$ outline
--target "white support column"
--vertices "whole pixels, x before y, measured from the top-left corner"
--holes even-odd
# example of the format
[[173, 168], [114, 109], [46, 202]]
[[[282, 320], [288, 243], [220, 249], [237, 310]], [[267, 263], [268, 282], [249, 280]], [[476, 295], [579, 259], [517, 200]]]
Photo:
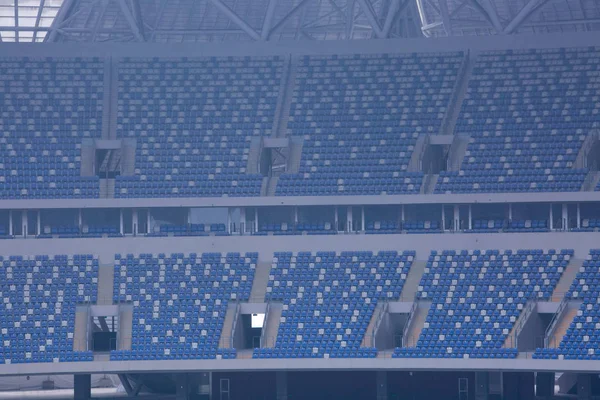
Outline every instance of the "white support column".
[[577, 227], [578, 229], [581, 228], [581, 216], [580, 203], [577, 203]]
[[258, 208], [255, 208], [255, 212], [254, 227], [254, 232], [258, 232], [259, 223], [258, 220]]
[[40, 235], [42, 233], [41, 230], [41, 210], [38, 210], [37, 213], [37, 235]]
[[361, 231], [364, 232], [365, 230], [365, 211], [364, 206], [361, 206]]
[[404, 204], [401, 205], [400, 220], [400, 230], [404, 230], [405, 214], [405, 209]]
[[133, 209], [132, 214], [132, 229], [133, 235], [137, 235], [139, 232], [138, 209]]
[[562, 206], [562, 224], [563, 222], [562, 230], [568, 230], [569, 217], [568, 214], [568, 205], [565, 203], [563, 203]]
[[124, 233], [124, 215], [122, 207], [120, 210], [120, 226], [119, 231], [122, 236]]
[[512, 221], [513, 217], [512, 208], [512, 203], [509, 203], [508, 206], [508, 217], [509, 221]]
[[227, 227], [226, 229], [229, 234], [231, 234], [233, 233], [231, 228], [232, 222], [231, 224], [232, 218], [232, 208], [230, 207], [228, 208], [227, 217]]
[[549, 213], [549, 227], [552, 232], [554, 229], [553, 212], [553, 204], [550, 204]]
[[472, 230], [472, 206], [473, 205], [469, 204], [468, 209], [468, 229], [471, 230]]
[[337, 233], [338, 229], [338, 206], [334, 206], [334, 222], [335, 226], [334, 229]]
[[29, 234], [28, 229], [28, 212], [27, 210], [23, 210], [21, 216], [22, 235], [26, 237]]
[[294, 230], [297, 225], [299, 221], [298, 208], [297, 206], [294, 206]]
[[454, 221], [454, 231], [459, 231], [460, 229], [460, 212], [459, 205], [455, 204], [454, 207], [453, 219]]
[[146, 211], [147, 216], [147, 220], [146, 231], [143, 233], [146, 234], [151, 232], [150, 228], [151, 220], [150, 210], [148, 208]]
[[11, 210], [9, 210], [9, 235], [12, 236], [13, 234], [13, 211]]
[[246, 233], [246, 209], [245, 207], [241, 207], [240, 210], [240, 234], [242, 234], [242, 235]]
[[445, 205], [442, 204], [441, 217], [442, 221], [441, 222], [442, 231], [444, 231], [446, 230], [445, 221]]
[[353, 227], [353, 211], [352, 206], [348, 206], [347, 209], [347, 226], [346, 228], [348, 232], [352, 232], [354, 230]]
[[80, 230], [81, 230], [83, 226], [83, 222], [82, 209], [78, 209], [78, 226]]

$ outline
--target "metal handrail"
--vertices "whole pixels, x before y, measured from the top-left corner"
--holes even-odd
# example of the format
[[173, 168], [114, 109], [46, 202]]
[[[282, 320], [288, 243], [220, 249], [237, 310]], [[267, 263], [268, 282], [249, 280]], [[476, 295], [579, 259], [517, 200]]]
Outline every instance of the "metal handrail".
[[382, 307], [377, 318], [372, 332], [373, 338], [372, 343], [374, 348], [375, 347], [376, 349], [376, 335], [383, 320], [384, 315], [385, 315], [388, 310], [389, 306], [389, 302], [385, 302]]
[[233, 321], [230, 336], [230, 348], [234, 348], [234, 334], [236, 330], [236, 327], [240, 311], [241, 311], [241, 304], [237, 302]]
[[402, 341], [403, 347], [406, 347], [407, 343], [406, 343], [408, 335], [408, 332], [415, 314], [418, 307], [418, 305], [416, 297], [413, 303], [413, 304], [409, 313], [409, 317], [403, 331], [403, 336]]
[[260, 342], [260, 347], [263, 348], [265, 347], [265, 340], [266, 332], [267, 322], [269, 315], [271, 306], [271, 302], [267, 302], [262, 328]]
[[546, 330], [545, 335], [545, 347], [548, 347], [549, 342], [552, 335], [553, 335], [557, 325], [560, 319], [567, 308], [569, 302], [569, 298], [565, 296], [562, 300], [558, 307], [558, 308]]

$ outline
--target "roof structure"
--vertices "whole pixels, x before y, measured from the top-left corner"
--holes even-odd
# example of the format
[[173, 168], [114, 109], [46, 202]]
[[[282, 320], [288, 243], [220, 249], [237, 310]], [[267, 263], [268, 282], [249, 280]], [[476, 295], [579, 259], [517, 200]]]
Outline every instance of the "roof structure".
[[102, 42], [106, 41], [173, 42], [277, 41], [284, 40], [332, 40], [428, 37], [472, 35], [588, 31], [600, 30], [600, 0], [169, 0], [0, 0], [0, 37], [2, 41], [34, 42]]

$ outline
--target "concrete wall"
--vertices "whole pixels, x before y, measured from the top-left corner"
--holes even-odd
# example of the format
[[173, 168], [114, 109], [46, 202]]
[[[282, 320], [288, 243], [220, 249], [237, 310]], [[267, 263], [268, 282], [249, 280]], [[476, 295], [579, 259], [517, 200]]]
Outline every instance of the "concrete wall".
[[458, 249], [560, 249], [567, 248], [574, 249], [576, 258], [585, 258], [591, 248], [600, 248], [600, 233], [550, 232], [546, 233], [511, 233], [477, 234], [452, 233], [424, 235], [344, 235], [326, 236], [318, 235], [292, 236], [196, 237], [162, 237], [158, 238], [136, 237], [92, 239], [17, 239], [0, 241], [0, 255], [20, 255], [88, 253], [99, 255], [102, 262], [112, 262], [115, 253], [123, 254], [188, 252], [259, 252], [259, 260], [270, 261], [275, 251], [347, 251], [364, 250], [368, 251], [393, 250], [416, 250], [416, 259], [427, 260], [431, 250]]

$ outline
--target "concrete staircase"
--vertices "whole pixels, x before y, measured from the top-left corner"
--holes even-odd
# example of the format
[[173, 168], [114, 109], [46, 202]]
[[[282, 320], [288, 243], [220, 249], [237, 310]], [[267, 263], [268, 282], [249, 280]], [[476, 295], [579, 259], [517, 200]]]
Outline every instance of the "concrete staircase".
[[75, 325], [73, 341], [73, 351], [88, 351], [88, 337], [89, 315], [89, 307], [84, 305], [76, 306]]
[[258, 261], [254, 275], [253, 283], [250, 296], [250, 302], [260, 303], [264, 302], [266, 291], [268, 284], [269, 276], [271, 269], [271, 261]]
[[360, 347], [371, 347], [369, 348], [375, 347], [374, 342], [375, 330], [382, 313], [384, 313], [385, 307], [385, 302], [380, 302], [377, 304], [366, 330]]
[[98, 275], [98, 281], [97, 304], [100, 305], [113, 305], [113, 296], [114, 274], [114, 266], [111, 264], [101, 264], [99, 268]]
[[563, 272], [555, 288], [551, 297], [551, 301], [556, 302], [560, 302], [563, 300], [565, 293], [567, 293], [573, 281], [575, 280], [576, 276], [583, 264], [584, 260], [575, 258], [572, 258], [566, 268]]
[[303, 142], [303, 137], [291, 137], [290, 142], [290, 148], [288, 162], [288, 173], [298, 173], [300, 166], [302, 156]]
[[115, 192], [115, 179], [100, 179], [99, 183], [100, 187], [100, 198], [114, 198]]
[[118, 102], [118, 61], [114, 59], [111, 59], [110, 63], [110, 73], [107, 79], [105, 77], [105, 85], [108, 78], [110, 94], [110, 100], [107, 108], [104, 109], [104, 114], [108, 113], [108, 131], [106, 137], [103, 133], [103, 138], [108, 139], [116, 139], [117, 135], [117, 109], [116, 109]]
[[233, 328], [235, 320], [238, 314], [238, 303], [230, 302], [228, 305], [225, 318], [223, 324], [222, 330], [219, 342], [219, 348], [232, 348], [233, 340]]
[[266, 195], [269, 196], [274, 196], [276, 192], [277, 185], [279, 180], [279, 176], [273, 176], [269, 178], [269, 179], [266, 191]]
[[81, 145], [81, 164], [80, 173], [82, 177], [90, 177], [95, 175], [94, 169], [95, 159], [95, 147], [93, 139], [83, 139]]
[[127, 176], [131, 176], [135, 174], [135, 165], [136, 149], [137, 143], [135, 139], [128, 138], [122, 139], [121, 152], [121, 175]]
[[266, 316], [263, 332], [261, 339], [262, 347], [269, 348], [273, 348], [276, 341], [282, 313], [283, 307], [282, 303], [277, 303], [271, 302]]
[[298, 60], [294, 57], [290, 57], [286, 64], [282, 77], [282, 84], [279, 97], [281, 100], [278, 104], [279, 106], [276, 110], [276, 115], [272, 132], [272, 137], [280, 137], [282, 138], [287, 136], [287, 128], [293, 96], [293, 92], [296, 79]]
[[581, 190], [582, 191], [595, 191], [595, 189], [600, 181], [600, 171], [589, 171], [582, 185]]
[[439, 176], [439, 174], [428, 174], [424, 176], [423, 183], [421, 186], [420, 193], [423, 194], [430, 194], [434, 192]]
[[407, 168], [408, 172], [416, 172], [421, 171], [421, 161], [423, 157], [424, 152], [428, 145], [430, 141], [430, 136], [426, 134], [422, 134], [418, 137], [413, 149], [410, 161]]
[[554, 329], [553, 333], [548, 337], [548, 348], [557, 348], [564, 337], [568, 328], [577, 314], [579, 308], [575, 306], [572, 306], [565, 310], [562, 314]]
[[473, 55], [467, 53], [459, 70], [457, 79], [445, 114], [440, 127], [440, 134], [446, 134], [453, 135], [454, 133], [456, 122], [459, 116], [463, 101], [468, 88], [469, 81], [475, 62]]
[[431, 306], [432, 302], [428, 300], [420, 300], [416, 302], [416, 307], [407, 327], [403, 340], [404, 340], [404, 347], [415, 347], [418, 340], [420, 336], [422, 330], [429, 310]]
[[113, 85], [112, 75], [113, 71], [112, 64], [112, 57], [107, 57], [104, 62], [103, 103], [102, 126], [101, 138], [106, 139], [111, 139], [111, 108], [118, 103], [112, 103]]
[[118, 343], [117, 350], [130, 350], [132, 342], [132, 334], [133, 312], [133, 306], [129, 304], [121, 304], [119, 307], [119, 316], [118, 339]]
[[251, 140], [250, 147], [247, 159], [246, 172], [248, 174], [259, 174], [259, 163], [262, 150], [263, 146], [263, 141], [261, 137], [253, 137]]
[[414, 260], [411, 266], [410, 270], [406, 279], [400, 296], [402, 301], [414, 301], [423, 273], [427, 263], [426, 261]]

